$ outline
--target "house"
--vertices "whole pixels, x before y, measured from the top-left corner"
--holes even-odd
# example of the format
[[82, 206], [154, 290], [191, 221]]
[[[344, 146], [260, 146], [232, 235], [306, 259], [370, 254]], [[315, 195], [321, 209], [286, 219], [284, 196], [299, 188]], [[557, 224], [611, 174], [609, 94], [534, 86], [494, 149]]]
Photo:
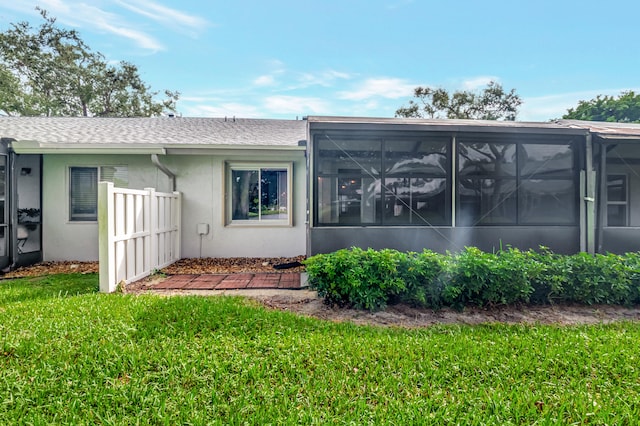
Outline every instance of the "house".
[[[71, 260], [86, 261], [98, 259], [97, 184], [99, 180], [113, 181], [115, 185], [136, 189], [151, 187], [161, 191], [180, 191], [182, 195], [181, 252], [183, 257], [286, 257], [304, 254], [306, 229], [306, 122], [299, 120], [262, 120], [227, 118], [91, 118], [1, 117], [0, 134], [4, 151], [0, 153], [0, 196], [3, 200], [0, 229], [0, 266], [31, 263], [40, 259], [48, 261]], [[23, 219], [18, 218], [18, 211], [37, 211], [43, 213], [30, 220], [27, 240], [19, 240], [17, 233], [25, 234]]]
[[640, 249], [640, 125], [567, 121], [543, 123], [454, 120], [390, 119], [343, 117], [308, 117], [304, 120], [272, 120], [221, 118], [83, 118], [1, 117], [0, 130], [0, 267], [30, 263], [40, 260], [98, 260], [97, 183], [106, 179], [122, 187], [180, 192], [182, 200], [180, 243], [182, 257], [270, 257], [308, 255], [354, 246], [414, 250], [456, 251], [471, 244], [487, 251], [508, 245], [525, 249], [546, 246], [559, 253], [636, 251]]

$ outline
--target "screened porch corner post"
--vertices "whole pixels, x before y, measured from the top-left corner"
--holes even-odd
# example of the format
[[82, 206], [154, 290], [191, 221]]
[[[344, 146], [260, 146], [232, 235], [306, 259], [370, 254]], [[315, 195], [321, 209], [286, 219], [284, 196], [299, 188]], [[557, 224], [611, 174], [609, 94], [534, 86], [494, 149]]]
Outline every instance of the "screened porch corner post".
[[583, 197], [583, 201], [586, 205], [586, 221], [585, 225], [586, 229], [586, 245], [587, 253], [594, 255], [596, 246], [595, 242], [596, 230], [596, 172], [593, 166], [593, 146], [592, 135], [588, 134], [585, 139], [585, 149], [586, 187], [586, 191]]
[[598, 161], [599, 167], [598, 169], [600, 174], [599, 179], [598, 191], [599, 201], [596, 214], [597, 218], [596, 238], [597, 244], [597, 253], [604, 253], [604, 227], [606, 223], [608, 226], [608, 220], [605, 222], [607, 218], [607, 203], [608, 199], [607, 192], [607, 145], [600, 140], [599, 147], [599, 156]]

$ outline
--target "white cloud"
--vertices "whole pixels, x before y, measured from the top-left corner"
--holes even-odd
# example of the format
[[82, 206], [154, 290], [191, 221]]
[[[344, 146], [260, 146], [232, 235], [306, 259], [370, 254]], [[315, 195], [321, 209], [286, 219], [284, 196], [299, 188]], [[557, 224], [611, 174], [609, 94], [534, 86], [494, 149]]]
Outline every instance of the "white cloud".
[[36, 2], [17, 3], [21, 6], [17, 7], [11, 5], [5, 6], [10, 8], [34, 15], [38, 13], [35, 9], [36, 5], [48, 12], [50, 17], [54, 17], [63, 24], [79, 28], [89, 28], [101, 31], [130, 40], [141, 48], [153, 51], [163, 50], [165, 48], [160, 41], [131, 24], [126, 23], [124, 19], [119, 15], [81, 1], [41, 0]]
[[79, 28], [88, 28], [92, 30], [97, 30], [129, 40], [137, 46], [147, 50], [156, 51], [163, 50], [164, 46], [158, 39], [140, 29], [140, 24], [129, 23], [117, 9], [107, 10], [106, 5], [111, 3], [138, 14], [178, 32], [185, 32], [193, 36], [198, 32], [203, 30], [209, 23], [201, 17], [190, 15], [175, 9], [164, 6], [150, 0], [115, 0], [111, 2], [96, 2], [92, 3], [76, 0], [40, 0], [38, 1], [15, 1], [3, 6], [8, 9], [14, 10], [24, 13], [34, 15], [38, 13], [35, 9], [36, 5], [45, 10], [63, 24]]
[[[330, 87], [334, 85], [337, 80], [343, 80], [351, 78], [350, 74], [330, 69], [328, 70], [316, 72], [299, 72], [288, 70], [283, 62], [278, 60], [270, 60], [266, 67], [272, 70], [255, 78], [252, 82], [254, 86], [280, 86], [283, 91], [292, 91], [304, 89], [315, 86]], [[279, 84], [279, 82], [286, 82], [286, 85]]]
[[189, 29], [192, 35], [202, 30], [209, 25], [207, 21], [200, 17], [187, 14], [176, 9], [170, 8], [149, 0], [129, 0], [125, 1], [117, 0], [115, 2], [126, 9], [160, 23], [165, 26], [174, 28], [184, 32], [184, 29]]
[[164, 50], [164, 46], [159, 41], [143, 32], [134, 29], [121, 26], [116, 26], [104, 21], [96, 21], [95, 23], [96, 27], [111, 33], [134, 41], [139, 47], [153, 51], [157, 51]]
[[267, 67], [271, 69], [271, 72], [276, 73], [280, 73], [284, 72], [286, 69], [285, 63], [280, 60], [276, 59], [271, 59], [266, 62]]
[[351, 78], [349, 74], [333, 70], [322, 71], [324, 72], [314, 73], [303, 73], [299, 75], [297, 79], [300, 84], [305, 87], [317, 85], [327, 87], [331, 86], [334, 81], [339, 80], [343, 80]]
[[257, 86], [271, 86], [275, 84], [275, 77], [272, 75], [265, 75], [261, 76], [257, 77], [259, 78], [254, 79], [253, 84]]
[[315, 73], [295, 72], [288, 72], [282, 68], [279, 74], [286, 74], [286, 80], [291, 83], [286, 88], [287, 91], [304, 89], [315, 86], [326, 87], [332, 87], [339, 80], [344, 80], [352, 78], [350, 74], [333, 70], [320, 71]]
[[380, 97], [390, 99], [397, 99], [407, 97], [411, 97], [416, 84], [410, 83], [404, 79], [394, 78], [372, 78], [364, 81], [354, 91], [343, 91], [338, 94], [340, 99], [349, 100], [363, 100], [371, 98]]

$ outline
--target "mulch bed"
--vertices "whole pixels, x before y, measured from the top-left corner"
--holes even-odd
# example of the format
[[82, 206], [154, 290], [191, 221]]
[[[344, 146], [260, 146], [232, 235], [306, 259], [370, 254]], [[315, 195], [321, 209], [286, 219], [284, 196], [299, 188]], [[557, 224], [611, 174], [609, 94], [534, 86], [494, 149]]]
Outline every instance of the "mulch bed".
[[[278, 273], [304, 272], [304, 266], [293, 266], [301, 262], [305, 259], [304, 255], [295, 257], [259, 258], [192, 258], [182, 259], [161, 270], [163, 274], [171, 275], [251, 273], [263, 272]], [[98, 262], [55, 261], [47, 261], [30, 266], [22, 267], [4, 274], [1, 278], [12, 278], [42, 276], [51, 274], [74, 273], [99, 273]], [[275, 269], [279, 265], [292, 266], [284, 269]]]

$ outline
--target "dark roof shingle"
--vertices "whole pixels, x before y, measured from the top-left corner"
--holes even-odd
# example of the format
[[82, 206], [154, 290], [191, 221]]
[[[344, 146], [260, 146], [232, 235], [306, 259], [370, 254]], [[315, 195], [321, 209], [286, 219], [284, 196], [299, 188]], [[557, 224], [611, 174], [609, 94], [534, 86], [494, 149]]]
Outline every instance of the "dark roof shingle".
[[97, 118], [75, 117], [1, 117], [0, 122], [0, 137], [14, 139], [18, 141], [34, 141], [45, 144], [126, 144], [175, 145], [237, 145], [270, 146], [298, 146], [298, 141], [306, 139], [306, 122], [301, 120], [246, 119], [230, 118], [184, 118], [180, 117], [142, 118]]

